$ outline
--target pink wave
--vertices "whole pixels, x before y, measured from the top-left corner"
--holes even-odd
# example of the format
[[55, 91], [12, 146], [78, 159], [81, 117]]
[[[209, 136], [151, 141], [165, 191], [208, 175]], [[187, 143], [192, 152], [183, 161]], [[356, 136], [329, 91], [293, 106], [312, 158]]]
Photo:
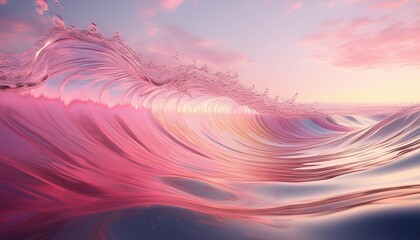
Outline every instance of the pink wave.
[[[169, 67], [148, 62], [125, 45], [118, 35], [110, 39], [103, 37], [94, 23], [88, 29], [80, 31], [72, 27], [66, 28], [62, 19], [56, 15], [54, 19], [55, 27], [35, 47], [20, 55], [1, 55], [0, 78], [0, 185], [1, 197], [0, 236], [12, 235], [20, 232], [42, 235], [46, 229], [79, 217], [106, 211], [160, 205], [173, 206], [231, 219], [252, 220], [275, 225], [278, 219], [291, 220], [323, 214], [347, 211], [362, 206], [366, 207], [392, 200], [402, 204], [420, 196], [420, 187], [412, 169], [406, 169], [402, 163], [413, 156], [418, 157], [419, 151], [418, 128], [420, 121], [420, 105], [383, 109], [379, 106], [363, 109], [351, 108], [351, 115], [341, 114], [349, 108], [331, 107], [330, 114], [321, 113], [310, 106], [294, 103], [293, 99], [278, 101], [244, 87], [232, 75], [213, 72], [209, 69], [190, 66]], [[385, 170], [394, 164], [402, 164], [403, 174], [393, 175]], [[300, 186], [309, 190], [306, 194], [296, 194]], [[325, 192], [316, 192], [320, 188]]]

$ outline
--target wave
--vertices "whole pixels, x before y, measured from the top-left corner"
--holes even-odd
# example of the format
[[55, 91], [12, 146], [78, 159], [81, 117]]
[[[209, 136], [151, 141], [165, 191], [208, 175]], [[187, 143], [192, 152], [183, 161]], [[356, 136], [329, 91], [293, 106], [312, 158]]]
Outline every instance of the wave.
[[125, 45], [121, 37], [104, 38], [93, 23], [88, 30], [80, 31], [73, 27], [66, 28], [61, 18], [55, 17], [55, 27], [33, 48], [20, 55], [0, 55], [0, 76], [0, 175], [1, 207], [0, 235], [16, 233], [25, 225], [27, 234], [82, 216], [100, 212], [144, 206], [160, 205], [173, 206], [235, 219], [251, 219], [271, 224], [278, 218], [292, 220], [302, 216], [333, 213], [392, 199], [407, 201], [420, 195], [418, 164], [409, 168], [365, 174], [412, 158], [419, 159], [419, 138], [420, 104], [385, 113], [380, 119], [372, 112], [360, 114], [344, 115], [323, 113], [312, 106], [294, 103], [294, 99], [279, 101], [245, 87], [233, 76], [194, 66], [181, 66], [173, 68], [148, 62]]
[[[69, 85], [83, 84], [87, 85], [84, 91], [90, 91], [89, 96], [90, 100], [103, 101], [116, 101], [117, 94], [120, 102], [146, 106], [157, 104], [149, 102], [157, 98], [163, 101], [170, 95], [171, 100], [177, 98], [181, 101], [201, 100], [217, 97], [221, 99], [226, 98], [235, 103], [231, 108], [235, 108], [239, 105], [248, 107], [262, 113], [267, 113], [289, 117], [317, 116], [323, 114], [311, 105], [293, 104], [296, 97], [280, 101], [278, 97], [272, 99], [268, 95], [268, 89], [263, 93], [258, 93], [253, 88], [248, 88], [239, 83], [238, 76], [228, 73], [214, 72], [206, 66], [199, 68], [195, 65], [172, 67], [156, 64], [148, 61], [125, 45], [118, 33], [113, 38], [106, 38], [99, 33], [95, 24], [91, 23], [88, 29], [79, 31], [73, 26], [65, 27], [64, 22], [59, 16], [55, 16], [53, 21], [55, 25], [33, 48], [19, 55], [0, 55], [0, 89], [11, 91], [27, 90], [45, 83], [53, 76], [61, 76], [62, 80], [59, 84], [59, 91], [63, 91]], [[80, 93], [72, 92], [72, 98], [81, 97]], [[106, 99], [106, 95], [114, 95], [112, 100]], [[223, 107], [233, 105], [228, 102], [224, 102]]]

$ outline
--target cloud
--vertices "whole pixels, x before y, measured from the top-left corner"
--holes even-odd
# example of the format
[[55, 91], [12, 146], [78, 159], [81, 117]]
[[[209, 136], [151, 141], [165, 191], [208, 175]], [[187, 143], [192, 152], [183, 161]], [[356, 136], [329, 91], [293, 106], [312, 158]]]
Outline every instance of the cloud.
[[140, 4], [138, 9], [139, 17], [142, 21], [153, 22], [153, 19], [155, 19], [156, 15], [163, 12], [173, 11], [177, 9], [183, 2], [183, 0], [162, 0], [158, 1], [144, 1], [143, 4]]
[[140, 18], [145, 29], [143, 37], [138, 37], [136, 41], [133, 39], [132, 44], [136, 50], [149, 60], [162, 64], [171, 65], [179, 65], [184, 64], [189, 65], [195, 62], [199, 65], [206, 64], [210, 67], [216, 70], [237, 68], [240, 64], [252, 61], [240, 53], [228, 49], [222, 45], [212, 40], [196, 36], [177, 26], [160, 26], [156, 20], [156, 14], [162, 11], [173, 11], [183, 3], [183, 0], [161, 0], [157, 4], [152, 4], [144, 8], [140, 9]]
[[151, 17], [155, 16], [156, 12], [156, 10], [152, 8], [149, 8], [144, 11], [144, 15], [147, 17]]
[[400, 7], [402, 5], [408, 1], [406, 0], [395, 0], [391, 1], [382, 1], [375, 4], [370, 8], [372, 9], [391, 9]]
[[302, 8], [303, 4], [302, 6], [302, 1], [299, 1], [295, 2], [291, 4], [289, 9], [288, 12], [293, 12]]
[[43, 32], [42, 28], [43, 24], [41, 19], [33, 21], [28, 21], [17, 19], [12, 17], [0, 16], [0, 53], [15, 53], [20, 52], [29, 48], [38, 41]]
[[147, 36], [151, 37], [156, 35], [159, 30], [159, 28], [155, 27], [149, 27], [149, 28], [146, 33]]
[[[359, 4], [365, 4], [368, 6], [370, 6], [370, 10], [391, 9], [397, 8], [406, 3], [410, 1], [410, 0], [330, 0], [328, 4], [328, 7], [333, 7], [337, 5], [348, 4], [356, 5]], [[420, 2], [419, 0], [411, 0], [411, 1], [415, 1]]]
[[348, 21], [327, 23], [317, 32], [305, 38], [304, 42], [309, 44], [317, 52], [316, 59], [329, 62], [337, 66], [344, 67], [361, 67], [366, 68], [390, 66], [420, 66], [420, 17], [407, 21], [397, 20], [384, 17], [379, 19], [361, 18]]
[[174, 10], [180, 6], [183, 2], [183, 0], [161, 0], [160, 5], [163, 10]]
[[0, 5], [3, 5], [7, 4], [7, 0], [0, 0]]
[[153, 29], [153, 37], [156, 41], [145, 43], [138, 45], [139, 51], [149, 59], [155, 61], [168, 61], [175, 64], [191, 64], [194, 60], [198, 63], [207, 64], [211, 66], [217, 66], [225, 68], [235, 67], [244, 62], [250, 61], [247, 57], [237, 52], [230, 50], [214, 41], [208, 39], [195, 36], [186, 31], [185, 30], [175, 26], [167, 26]]
[[346, 4], [355, 4], [364, 3], [370, 0], [330, 0], [328, 4], [328, 7], [333, 7], [337, 5]]

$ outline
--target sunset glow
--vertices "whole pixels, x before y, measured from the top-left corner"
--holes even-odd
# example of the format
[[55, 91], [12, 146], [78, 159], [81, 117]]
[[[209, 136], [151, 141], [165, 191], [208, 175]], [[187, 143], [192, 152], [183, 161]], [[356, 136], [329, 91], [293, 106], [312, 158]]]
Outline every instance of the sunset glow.
[[420, 9], [419, 0], [234, 0], [230, 1], [196, 0], [95, 1], [51, 0], [0, 0], [0, 239], [108, 239], [135, 240], [139, 239], [228, 240], [244, 239], [291, 240], [418, 240], [420, 236]]

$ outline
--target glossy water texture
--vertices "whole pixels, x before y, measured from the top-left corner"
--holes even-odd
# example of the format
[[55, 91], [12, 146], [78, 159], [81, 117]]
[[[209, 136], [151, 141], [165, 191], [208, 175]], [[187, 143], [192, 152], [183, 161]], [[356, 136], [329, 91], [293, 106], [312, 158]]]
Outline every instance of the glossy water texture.
[[[165, 230], [185, 239], [369, 239], [370, 230], [348, 230], [362, 219], [373, 219], [381, 214], [391, 221], [372, 228], [371, 232], [394, 225], [392, 213], [401, 213], [398, 218], [411, 224], [403, 224], [410, 232], [406, 239], [418, 239], [419, 232], [413, 223], [419, 223], [420, 179], [420, 106], [364, 107], [336, 106], [322, 107], [294, 103], [294, 98], [286, 100], [270, 99], [265, 92], [260, 94], [241, 85], [235, 76], [213, 72], [206, 67], [184, 66], [173, 68], [148, 62], [125, 45], [118, 35], [111, 38], [103, 37], [92, 23], [87, 31], [65, 26], [61, 17], [55, 16], [55, 27], [31, 49], [19, 55], [0, 55], [0, 209], [0, 239], [115, 239], [136, 239], [143, 235], [153, 239], [166, 239]], [[151, 232], [162, 217], [161, 231]], [[328, 225], [339, 231], [328, 233]]]

